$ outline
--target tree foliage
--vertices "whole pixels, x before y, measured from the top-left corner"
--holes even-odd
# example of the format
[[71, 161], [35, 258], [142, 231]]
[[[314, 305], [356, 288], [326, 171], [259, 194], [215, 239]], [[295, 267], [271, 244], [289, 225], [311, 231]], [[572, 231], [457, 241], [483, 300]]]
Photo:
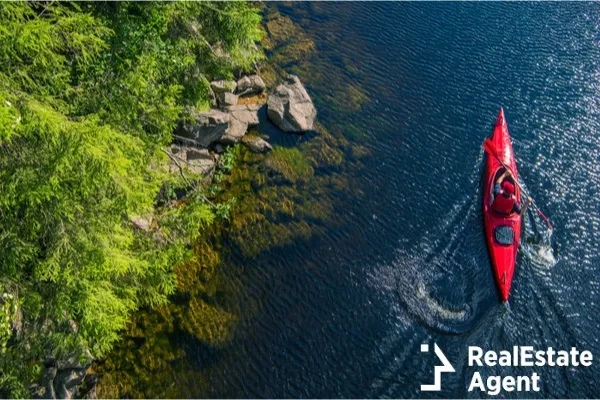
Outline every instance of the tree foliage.
[[[172, 133], [184, 105], [209, 106], [209, 80], [216, 77], [231, 78], [235, 72], [250, 69], [261, 56], [254, 43], [261, 38], [260, 17], [256, 9], [245, 3], [78, 3], [48, 2], [0, 3], [0, 211], [0, 296], [1, 319], [0, 344], [5, 343], [5, 354], [0, 360], [0, 386], [7, 394], [27, 396], [26, 385], [36, 379], [43, 359], [77, 356], [81, 359], [104, 356], [118, 338], [133, 311], [140, 307], [164, 304], [176, 287], [173, 266], [190, 255], [189, 244], [214, 217], [214, 210], [200, 199], [191, 199], [184, 206], [169, 203], [156, 209], [156, 201], [164, 181], [174, 179], [165, 173], [163, 148], [170, 142]], [[149, 232], [134, 228], [132, 217], [151, 214], [154, 226]], [[18, 292], [19, 313], [12, 313]]]

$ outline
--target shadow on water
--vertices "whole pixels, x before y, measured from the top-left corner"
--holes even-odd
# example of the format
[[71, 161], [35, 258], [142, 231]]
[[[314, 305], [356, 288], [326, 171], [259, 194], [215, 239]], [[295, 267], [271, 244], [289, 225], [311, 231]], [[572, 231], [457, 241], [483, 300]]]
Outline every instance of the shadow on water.
[[255, 128], [262, 135], [264, 135], [269, 143], [274, 146], [278, 146], [290, 148], [291, 147], [296, 147], [301, 144], [311, 140], [319, 134], [317, 130], [313, 130], [299, 134], [284, 132], [278, 128], [268, 119], [267, 112], [267, 106], [265, 105], [259, 109], [258, 113], [259, 121], [259, 125]]

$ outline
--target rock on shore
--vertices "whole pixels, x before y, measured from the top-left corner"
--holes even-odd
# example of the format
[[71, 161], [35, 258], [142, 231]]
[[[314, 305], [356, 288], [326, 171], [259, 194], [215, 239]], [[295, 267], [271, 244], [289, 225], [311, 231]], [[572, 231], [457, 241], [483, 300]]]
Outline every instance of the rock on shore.
[[87, 369], [91, 363], [78, 364], [73, 358], [66, 362], [57, 362], [53, 360], [46, 360], [45, 367], [42, 372], [39, 384], [35, 384], [30, 388], [32, 393], [32, 398], [45, 399], [65, 399], [69, 400], [75, 397], [78, 393], [86, 398], [95, 398], [95, 387], [98, 377], [94, 374], [88, 374]]
[[[258, 114], [265, 101], [265, 84], [257, 74], [243, 77], [237, 81], [212, 81], [210, 86], [216, 97], [218, 108], [205, 111], [200, 111], [193, 107], [187, 108], [175, 134], [176, 139], [188, 145], [193, 145], [204, 149], [213, 148], [217, 145], [231, 145], [241, 141], [253, 152], [265, 152], [273, 148], [266, 141], [257, 137], [253, 137], [243, 140], [248, 129], [259, 124]], [[303, 132], [312, 130], [317, 112], [309, 95], [297, 76], [289, 75], [270, 95], [266, 101], [268, 118], [279, 128], [286, 132]], [[214, 167], [214, 157], [206, 150], [197, 150], [199, 161], [195, 160], [194, 166], [210, 172]], [[180, 160], [188, 166], [192, 163], [189, 159], [190, 150], [186, 148], [186, 156]]]
[[227, 113], [219, 110], [199, 111], [191, 107], [186, 110], [186, 116], [180, 123], [176, 133], [177, 135], [195, 141], [200, 147], [207, 147], [212, 143], [217, 141], [223, 137], [230, 126], [231, 116]]
[[210, 82], [210, 87], [215, 94], [219, 108], [206, 111], [200, 111], [190, 106], [184, 111], [184, 115], [175, 134], [178, 137], [190, 140], [199, 147], [207, 148], [216, 143], [231, 145], [240, 141], [247, 131], [248, 128], [259, 124], [258, 112], [262, 105], [257, 103], [245, 104], [237, 104], [241, 97], [247, 102], [250, 96], [263, 93], [265, 89], [265, 85], [259, 75], [244, 76], [236, 82], [223, 80]]
[[230, 123], [229, 127], [223, 136], [218, 141], [219, 143], [226, 144], [234, 144], [240, 141], [247, 131], [248, 127], [256, 126], [259, 122], [258, 111], [262, 105], [257, 104], [239, 105], [228, 106], [226, 109], [230, 116]]
[[274, 92], [270, 94], [267, 104], [267, 114], [269, 118], [277, 127], [286, 132], [304, 132], [312, 129], [316, 116], [316, 110], [310, 97], [297, 76], [293, 75], [289, 75], [285, 82], [277, 87]]
[[237, 82], [237, 86], [235, 92], [237, 94], [240, 96], [255, 94], [263, 92], [266, 88], [265, 84], [261, 77], [255, 74], [255, 75], [246, 76], [242, 78]]
[[235, 81], [220, 80], [218, 81], [214, 81], [209, 84], [211, 88], [215, 94], [228, 92], [232, 93], [236, 88], [237, 85]]
[[266, 141], [261, 138], [254, 136], [244, 136], [241, 142], [253, 152], [258, 153], [265, 153], [271, 150], [272, 146]]
[[200, 174], [204, 176], [209, 176], [214, 172], [216, 161], [214, 156], [209, 153], [208, 149], [198, 148], [198, 147], [180, 144], [173, 144], [168, 151], [169, 156], [171, 159], [170, 172], [178, 172], [180, 167], [193, 173]]

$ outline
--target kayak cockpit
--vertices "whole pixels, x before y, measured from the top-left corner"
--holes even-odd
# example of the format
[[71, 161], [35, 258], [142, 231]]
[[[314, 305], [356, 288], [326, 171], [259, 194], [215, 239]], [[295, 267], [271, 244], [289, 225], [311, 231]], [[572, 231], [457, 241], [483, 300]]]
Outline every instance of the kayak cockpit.
[[[493, 179], [490, 180], [489, 185], [489, 206], [492, 212], [499, 217], [504, 218], [509, 218], [515, 215], [515, 212], [505, 213], [500, 211], [493, 205], [495, 198], [494, 191], [495, 187], [499, 180], [506, 171], [506, 169], [502, 166], [500, 166], [493, 175]], [[518, 184], [512, 176], [508, 175], [501, 182], [509, 181], [515, 188], [514, 196], [518, 203], [520, 200], [520, 192]]]
[[499, 225], [494, 228], [494, 237], [496, 242], [500, 245], [505, 246], [509, 246], [514, 244], [514, 232], [512, 226], [506, 225]]

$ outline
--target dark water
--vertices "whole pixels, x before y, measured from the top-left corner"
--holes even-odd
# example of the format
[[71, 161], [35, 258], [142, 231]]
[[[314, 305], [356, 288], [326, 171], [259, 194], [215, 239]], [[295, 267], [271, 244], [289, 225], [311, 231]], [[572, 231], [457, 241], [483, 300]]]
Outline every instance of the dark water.
[[[466, 391], [475, 370], [465, 363], [468, 344], [488, 349], [511, 349], [513, 345], [589, 350], [599, 357], [600, 217], [598, 208], [600, 124], [600, 4], [345, 3], [300, 4], [275, 6], [309, 32], [318, 50], [309, 62], [324, 75], [350, 58], [356, 68], [341, 78], [350, 85], [359, 85], [368, 99], [358, 112], [340, 115], [331, 99], [346, 92], [325, 83], [321, 74], [300, 76], [315, 99], [322, 125], [339, 127], [351, 141], [361, 142], [372, 151], [351, 179], [364, 189], [349, 194], [331, 193], [336, 200], [335, 227], [298, 244], [268, 251], [247, 262], [243, 273], [234, 276], [238, 284], [247, 288], [245, 296], [229, 306], [239, 310], [240, 324], [231, 343], [218, 351], [184, 338], [177, 344], [186, 350], [190, 368], [204, 369], [207, 382], [188, 381], [184, 370], [167, 380], [183, 387], [183, 395], [197, 397], [478, 397], [486, 394]], [[557, 228], [550, 243], [534, 234], [544, 226], [539, 219], [526, 221], [526, 243], [520, 251], [508, 310], [499, 304], [483, 237], [480, 184], [483, 138], [489, 134], [500, 106], [505, 109], [522, 180]], [[600, 397], [598, 361], [590, 368], [478, 368], [483, 375], [541, 375], [540, 393], [502, 393], [506, 397]], [[435, 342], [444, 350], [458, 373], [443, 375], [441, 393], [420, 393], [420, 384], [432, 383], [435, 357], [420, 353], [420, 344]], [[250, 303], [259, 310], [246, 319], [244, 309]]]

